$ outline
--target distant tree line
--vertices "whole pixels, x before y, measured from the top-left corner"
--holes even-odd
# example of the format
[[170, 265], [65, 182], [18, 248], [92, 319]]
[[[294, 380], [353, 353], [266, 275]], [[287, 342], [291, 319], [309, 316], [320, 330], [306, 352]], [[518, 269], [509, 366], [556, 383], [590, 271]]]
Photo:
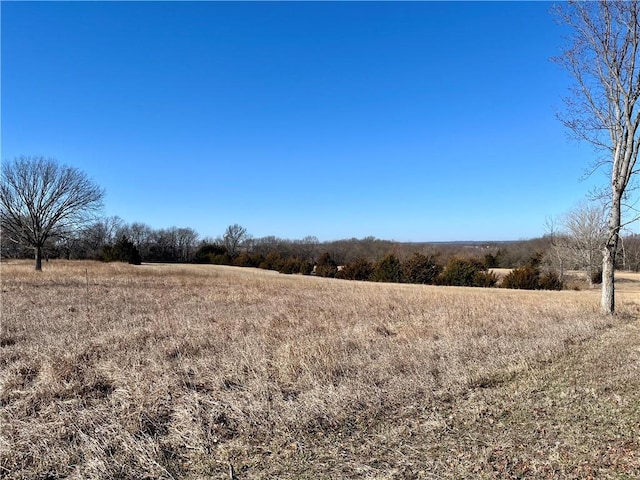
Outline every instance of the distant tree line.
[[[194, 229], [173, 227], [162, 229], [155, 229], [143, 223], [135, 222], [127, 225], [119, 216], [103, 218], [83, 228], [68, 232], [53, 233], [42, 247], [44, 258], [91, 259], [107, 261], [131, 261], [131, 263], [156, 262], [187, 263], [192, 262], [200, 241], [197, 233]], [[33, 250], [29, 246], [2, 241], [1, 252], [3, 258], [31, 258]]]
[[[300, 274], [351, 280], [423, 284], [490, 287], [500, 283], [492, 268], [515, 269], [502, 280], [502, 286], [513, 288], [561, 288], [565, 270], [584, 270], [593, 283], [598, 283], [598, 271], [600, 244], [591, 225], [596, 217], [591, 210], [568, 214], [561, 223], [563, 228], [557, 228], [541, 238], [511, 242], [401, 243], [369, 237], [322, 242], [312, 235], [294, 241], [273, 236], [254, 238], [240, 225], [231, 225], [217, 238], [201, 238], [194, 229], [185, 227], [153, 228], [141, 222], [127, 223], [117, 216], [103, 218], [73, 233], [53, 233], [42, 248], [44, 258], [87, 259], [106, 261], [120, 261], [136, 264], [147, 262], [216, 264], [274, 270], [284, 274]], [[624, 236], [618, 267], [640, 272], [640, 235]], [[1, 253], [4, 258], [32, 258], [33, 250], [10, 242], [1, 242]], [[585, 229], [591, 232], [591, 236], [584, 234]]]
[[[191, 228], [175, 227], [156, 229], [139, 222], [127, 224], [117, 216], [102, 218], [97, 216], [105, 192], [78, 169], [58, 164], [55, 159], [40, 157], [21, 157], [2, 164], [0, 190], [0, 256], [17, 258], [26, 257], [35, 258], [35, 270], [42, 270], [42, 259], [56, 258], [119, 261], [138, 265], [144, 262], [204, 263], [270, 269], [286, 274], [314, 275], [349, 280], [465, 286], [541, 289], [563, 289], [565, 270], [582, 270], [591, 284], [603, 283], [603, 306], [614, 307], [605, 300], [608, 282], [614, 277], [605, 271], [609, 250], [604, 248], [611, 239], [611, 232], [605, 221], [608, 208], [606, 204], [582, 203], [557, 220], [549, 221], [547, 234], [541, 238], [517, 242], [496, 242], [402, 243], [382, 240], [371, 237], [324, 242], [310, 236], [296, 241], [269, 236], [255, 239], [242, 225], [232, 224], [216, 239], [202, 238]], [[614, 250], [614, 268], [640, 271], [640, 235], [619, 235]], [[510, 270], [502, 279], [496, 274], [496, 267]]]
[[[255, 238], [240, 224], [231, 225], [217, 238], [201, 238], [194, 229], [186, 227], [154, 228], [139, 222], [127, 224], [119, 217], [97, 217], [105, 192], [79, 170], [59, 164], [53, 159], [38, 157], [21, 157], [3, 164], [0, 194], [0, 253], [5, 258], [35, 258], [36, 271], [42, 269], [42, 259], [57, 258], [128, 262], [135, 265], [145, 262], [202, 263], [271, 269], [285, 274], [300, 274], [351, 280], [386, 282], [489, 287], [498, 284], [499, 278], [492, 269], [504, 268], [513, 270], [502, 279], [501, 285], [512, 288], [561, 288], [566, 270], [583, 270], [591, 284], [602, 282], [603, 247], [608, 239], [603, 206], [583, 203], [557, 220], [549, 222], [548, 234], [541, 238], [516, 242], [399, 243], [370, 237], [321, 242], [311, 235], [296, 241], [272, 236]], [[621, 236], [616, 268], [640, 271], [640, 235]]]

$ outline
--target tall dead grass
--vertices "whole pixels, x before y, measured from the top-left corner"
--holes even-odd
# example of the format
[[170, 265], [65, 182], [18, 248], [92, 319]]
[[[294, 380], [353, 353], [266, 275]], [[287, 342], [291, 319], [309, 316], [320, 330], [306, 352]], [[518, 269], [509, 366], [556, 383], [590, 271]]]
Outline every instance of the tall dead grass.
[[[550, 364], [574, 347], [638, 313], [634, 282], [622, 296], [620, 316], [603, 318], [598, 312], [598, 296], [593, 292], [539, 292], [366, 283], [276, 274], [234, 267], [105, 264], [55, 261], [38, 274], [26, 263], [2, 264], [2, 318], [0, 346], [2, 432], [0, 446], [0, 471], [4, 478], [200, 478], [329, 477], [339, 470], [344, 477], [374, 478], [366, 457], [360, 466], [339, 467], [341, 452], [327, 447], [360, 432], [381, 428], [388, 419], [423, 415], [476, 389], [501, 385], [539, 365]], [[408, 431], [392, 430], [388, 435], [411, 435]], [[438, 474], [452, 472], [444, 464]]]

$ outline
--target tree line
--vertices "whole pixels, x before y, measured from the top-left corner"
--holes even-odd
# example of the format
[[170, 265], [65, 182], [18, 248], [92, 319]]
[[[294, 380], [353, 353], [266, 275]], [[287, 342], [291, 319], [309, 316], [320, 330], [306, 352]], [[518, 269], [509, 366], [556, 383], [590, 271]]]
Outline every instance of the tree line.
[[[106, 261], [124, 261], [134, 264], [145, 262], [206, 263], [270, 269], [289, 274], [306, 274], [356, 280], [473, 286], [494, 286], [499, 279], [489, 270], [497, 268], [516, 269], [503, 280], [503, 285], [519, 288], [556, 288], [564, 283], [564, 271], [583, 270], [591, 284], [602, 282], [603, 247], [607, 240], [606, 209], [596, 204], [581, 204], [563, 216], [548, 222], [547, 234], [540, 238], [518, 242], [460, 243], [401, 243], [370, 237], [323, 242], [312, 236], [291, 240], [271, 236], [255, 238], [240, 224], [231, 225], [217, 238], [201, 238], [193, 228], [185, 227], [153, 228], [141, 222], [126, 223], [119, 217], [97, 217], [104, 191], [78, 170], [60, 165], [53, 159], [22, 157], [2, 164], [0, 247], [1, 257], [18, 258], [35, 257], [36, 269], [41, 269], [42, 258], [91, 259]], [[636, 271], [640, 270], [640, 235], [622, 235], [615, 267]]]
[[[231, 225], [217, 238], [203, 238], [191, 227], [154, 228], [142, 222], [127, 223], [117, 216], [98, 217], [104, 191], [76, 169], [60, 165], [53, 159], [21, 157], [2, 166], [3, 181], [1, 191], [0, 254], [5, 258], [35, 258], [37, 270], [42, 268], [42, 259], [57, 258], [128, 262], [134, 264], [145, 262], [202, 263], [271, 269], [285, 274], [302, 274], [353, 280], [489, 287], [499, 284], [512, 288], [562, 288], [566, 270], [582, 270], [591, 284], [602, 283], [603, 247], [607, 240], [606, 209], [600, 205], [584, 203], [558, 218], [548, 221], [547, 232], [542, 238], [514, 242], [426, 243], [403, 243], [369, 237], [322, 242], [312, 235], [294, 241], [273, 236], [255, 238], [240, 224]], [[640, 235], [622, 235], [615, 268], [640, 271]], [[490, 269], [515, 269], [502, 280]]]
[[[455, 243], [443, 244], [390, 242], [373, 238], [343, 240], [331, 242], [308, 242], [313, 236], [301, 241], [290, 241], [269, 237], [258, 239], [247, 238], [233, 254], [222, 242], [201, 244], [194, 256], [194, 262], [274, 270], [284, 274], [298, 274], [350, 280], [441, 285], [489, 287], [500, 285], [506, 288], [558, 290], [564, 288], [566, 271], [582, 270], [590, 284], [600, 283], [602, 271], [597, 269], [603, 239], [586, 245], [584, 237], [574, 236], [575, 232], [555, 232], [540, 238], [525, 241], [476, 244]], [[624, 247], [617, 267], [640, 272], [640, 235], [625, 236]], [[502, 279], [493, 270], [502, 268], [510, 270]]]
[[[145, 262], [216, 264], [267, 269], [286, 274], [300, 274], [351, 280], [444, 285], [492, 287], [500, 283], [504, 288], [559, 289], [564, 285], [564, 273], [569, 270], [582, 270], [591, 284], [600, 283], [602, 274], [600, 269], [605, 231], [603, 211], [591, 205], [582, 204], [563, 216], [549, 222], [547, 234], [540, 238], [509, 242], [402, 243], [370, 237], [321, 242], [314, 236], [293, 240], [271, 236], [256, 238], [249, 234], [246, 228], [237, 224], [231, 225], [217, 238], [201, 237], [194, 229], [187, 227], [154, 228], [141, 222], [127, 223], [117, 216], [100, 218], [76, 230], [53, 231], [41, 248], [43, 258], [88, 259], [107, 261], [122, 261], [134, 264]], [[621, 253], [618, 259], [618, 268], [640, 271], [640, 235], [623, 236]], [[3, 241], [0, 245], [2, 258], [33, 258], [33, 247], [19, 242]], [[496, 268], [513, 269], [502, 280], [491, 270]], [[11, 233], [2, 231], [4, 239]]]

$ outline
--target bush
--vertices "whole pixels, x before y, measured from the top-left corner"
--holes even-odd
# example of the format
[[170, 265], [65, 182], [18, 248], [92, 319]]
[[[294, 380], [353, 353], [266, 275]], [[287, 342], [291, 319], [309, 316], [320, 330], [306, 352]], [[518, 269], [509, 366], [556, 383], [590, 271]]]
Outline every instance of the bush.
[[277, 270], [281, 273], [288, 274], [309, 274], [313, 271], [313, 266], [310, 262], [297, 258], [288, 258], [290, 259], [283, 260], [279, 269]]
[[297, 273], [299, 267], [296, 259], [284, 259], [277, 270], [279, 273], [288, 274]]
[[131, 247], [128, 249], [126, 257], [126, 261], [130, 264], [135, 265], [141, 265], [142, 261], [142, 259], [138, 249], [137, 248], [133, 243], [131, 243]]
[[340, 273], [341, 278], [352, 280], [357, 280], [366, 281], [370, 279], [374, 269], [373, 263], [363, 258], [360, 258], [356, 260], [344, 266], [344, 267]]
[[253, 256], [246, 252], [241, 252], [233, 261], [233, 265], [241, 267], [257, 267], [262, 262], [262, 258], [258, 256]]
[[494, 272], [486, 271], [482, 271], [477, 273], [475, 278], [474, 285], [478, 287], [493, 287], [497, 284], [498, 280], [497, 276]]
[[561, 290], [564, 288], [564, 284], [560, 279], [558, 275], [554, 272], [549, 271], [543, 275], [540, 279], [539, 284], [539, 289], [550, 290]]
[[562, 290], [564, 287], [563, 283], [555, 272], [550, 271], [542, 275], [540, 269], [541, 261], [544, 256], [540, 253], [535, 253], [530, 258], [525, 266], [517, 268], [513, 270], [503, 278], [502, 287], [514, 289], [524, 289], [533, 290], [537, 289], [556, 290]]
[[378, 282], [387, 282], [398, 283], [402, 281], [402, 265], [399, 259], [393, 254], [388, 254], [374, 266], [374, 270], [371, 276], [371, 280]]
[[281, 255], [277, 252], [270, 252], [259, 265], [259, 268], [263, 269], [280, 271], [283, 265], [284, 261]]
[[213, 255], [209, 255], [210, 260], [211, 261], [207, 263], [211, 263], [217, 265], [231, 265], [232, 260], [230, 256], [229, 255], [225, 253], [226, 254]]
[[322, 277], [328, 277], [332, 278], [336, 276], [338, 270], [336, 262], [332, 259], [329, 253], [323, 253], [316, 264], [315, 275]]
[[487, 270], [483, 262], [475, 259], [464, 259], [453, 256], [449, 261], [444, 269], [436, 279], [436, 283], [440, 285], [461, 286], [484, 286], [487, 281]]
[[117, 261], [126, 262], [130, 264], [139, 265], [141, 264], [141, 256], [137, 248], [127, 237], [122, 235], [114, 245], [108, 245], [104, 246], [100, 255], [99, 254], [99, 259], [106, 262]]
[[534, 290], [540, 288], [540, 273], [539, 269], [530, 264], [513, 270], [503, 278], [502, 287], [512, 289], [523, 289]]
[[299, 271], [298, 273], [305, 275], [309, 275], [312, 273], [313, 269], [313, 263], [307, 260], [300, 260], [299, 267]]
[[205, 244], [200, 246], [194, 255], [193, 262], [201, 264], [212, 263], [214, 258], [219, 256], [226, 255], [227, 252], [225, 247], [221, 245], [215, 244]]
[[402, 266], [403, 274], [403, 278], [405, 282], [419, 284], [432, 284], [442, 269], [442, 267], [436, 263], [435, 257], [433, 255], [427, 256], [417, 252], [413, 256], [404, 262]]

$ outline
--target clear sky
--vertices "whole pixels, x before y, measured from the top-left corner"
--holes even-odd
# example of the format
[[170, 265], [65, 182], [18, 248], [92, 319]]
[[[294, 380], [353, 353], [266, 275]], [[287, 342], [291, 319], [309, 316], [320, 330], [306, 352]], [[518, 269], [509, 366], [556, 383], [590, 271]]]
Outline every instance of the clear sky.
[[368, 236], [401, 241], [511, 240], [542, 236], [546, 217], [564, 213], [585, 197], [593, 184], [605, 182], [604, 173], [580, 180], [593, 155], [590, 147], [570, 140], [554, 113], [563, 108], [562, 97], [568, 93], [569, 77], [549, 59], [561, 51], [564, 33], [549, 12], [548, 2], [10, 2], [1, 2], [2, 161], [21, 155], [45, 155], [83, 170], [106, 190], [105, 213], [156, 227], [193, 227], [203, 236], [220, 236], [228, 224], [239, 223], [256, 237], [271, 235], [292, 239], [314, 234], [321, 240]]

